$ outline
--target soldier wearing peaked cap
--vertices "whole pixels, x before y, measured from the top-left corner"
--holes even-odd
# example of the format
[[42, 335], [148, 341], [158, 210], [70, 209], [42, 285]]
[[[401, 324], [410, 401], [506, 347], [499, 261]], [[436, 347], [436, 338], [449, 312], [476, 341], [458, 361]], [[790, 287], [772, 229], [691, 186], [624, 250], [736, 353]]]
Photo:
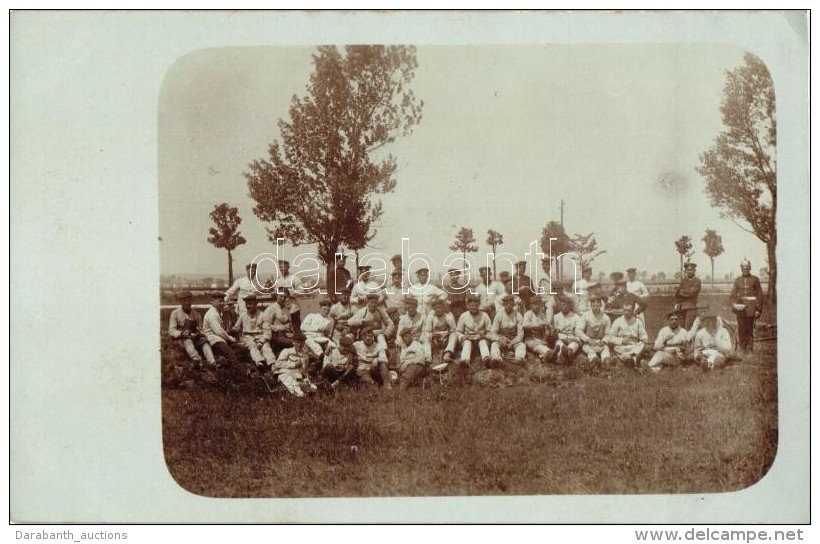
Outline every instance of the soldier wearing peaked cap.
[[192, 307], [192, 292], [184, 291], [176, 295], [181, 305], [171, 313], [169, 325], [169, 336], [180, 343], [191, 361], [197, 365], [202, 364], [202, 359], [196, 348], [201, 348], [205, 359], [210, 364], [214, 364], [215, 360], [212, 350], [203, 332], [203, 319], [200, 313]]
[[684, 274], [678, 287], [675, 292], [675, 297], [678, 308], [681, 310], [684, 322], [684, 328], [691, 329], [693, 323], [697, 315], [697, 307], [698, 299], [701, 289], [701, 280], [696, 277], [696, 264], [688, 260], [684, 265]]
[[735, 281], [729, 298], [738, 322], [738, 350], [751, 352], [753, 348], [753, 340], [754, 322], [760, 317], [764, 301], [762, 287], [759, 278], [751, 274], [751, 263], [745, 259], [740, 263], [741, 275]]

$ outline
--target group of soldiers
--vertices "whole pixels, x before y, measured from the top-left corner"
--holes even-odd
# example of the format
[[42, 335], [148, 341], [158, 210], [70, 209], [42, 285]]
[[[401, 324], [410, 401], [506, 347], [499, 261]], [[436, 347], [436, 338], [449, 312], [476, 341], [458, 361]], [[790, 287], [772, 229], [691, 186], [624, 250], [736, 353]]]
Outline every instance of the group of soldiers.
[[[619, 364], [658, 371], [667, 366], [696, 363], [706, 370], [723, 366], [734, 346], [719, 317], [697, 306], [701, 283], [695, 275], [696, 264], [688, 262], [675, 295], [676, 303], [667, 314], [667, 322], [651, 346], [644, 319], [650, 291], [636, 277], [635, 268], [611, 274], [612, 288], [607, 295], [600, 283], [591, 281], [592, 268], [583, 265], [581, 279], [559, 283], [551, 279], [549, 260], [542, 261], [547, 277], [536, 287], [526, 274], [526, 261], [516, 262], [513, 273], [501, 272], [495, 280], [490, 267], [479, 267], [480, 281], [474, 285], [462, 271], [451, 268], [440, 288], [429, 281], [429, 269], [416, 269], [416, 281], [409, 283], [399, 255], [394, 257], [390, 286], [372, 279], [369, 266], [359, 266], [355, 281], [347, 270], [344, 256], [338, 257], [334, 278], [328, 278], [329, 297], [320, 299], [318, 311], [302, 317], [298, 299], [309, 292], [290, 273], [290, 263], [280, 260], [277, 280], [260, 285], [255, 264], [224, 293], [212, 293], [204, 317], [192, 307], [192, 293], [179, 293], [180, 306], [171, 313], [169, 335], [180, 342], [193, 364], [206, 369], [222, 365], [239, 366], [244, 355], [236, 348], [243, 345], [253, 364], [249, 371], [269, 382], [274, 378], [297, 397], [318, 390], [317, 384], [333, 389], [343, 385], [361, 384], [376, 387], [407, 389], [429, 372], [465, 372], [478, 366], [516, 372], [524, 368], [529, 355], [541, 364], [607, 366]], [[739, 322], [740, 349], [751, 350], [751, 330], [763, 303], [760, 280], [750, 274], [751, 265], [744, 260], [730, 297]], [[225, 327], [226, 311], [235, 299], [236, 317]], [[262, 310], [259, 300], [272, 293], [270, 303]]]

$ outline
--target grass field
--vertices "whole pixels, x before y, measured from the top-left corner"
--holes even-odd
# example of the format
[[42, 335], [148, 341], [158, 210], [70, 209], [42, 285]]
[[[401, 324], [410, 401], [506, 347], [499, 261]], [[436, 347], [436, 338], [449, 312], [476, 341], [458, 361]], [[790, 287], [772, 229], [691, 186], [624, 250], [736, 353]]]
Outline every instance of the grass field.
[[[719, 371], [707, 374], [693, 368], [643, 374], [624, 368], [589, 375], [576, 368], [543, 367], [532, 362], [526, 371], [514, 377], [484, 373], [485, 379], [457, 385], [428, 380], [425, 388], [405, 391], [342, 390], [339, 394], [298, 399], [284, 392], [269, 393], [262, 383], [237, 372], [212, 385], [186, 381], [178, 375], [182, 360], [167, 344], [163, 350], [163, 432], [166, 461], [171, 474], [187, 491], [212, 497], [273, 497], [660, 493], [697, 493], [731, 491], [752, 485], [766, 473], [775, 456], [777, 444], [777, 391], [775, 342], [759, 342], [754, 353]], [[647, 314], [650, 335], [656, 334], [667, 306], [664, 297], [654, 298]], [[712, 308], [731, 319], [728, 307], [717, 300]], [[302, 300], [303, 312], [311, 311], [315, 301]]]

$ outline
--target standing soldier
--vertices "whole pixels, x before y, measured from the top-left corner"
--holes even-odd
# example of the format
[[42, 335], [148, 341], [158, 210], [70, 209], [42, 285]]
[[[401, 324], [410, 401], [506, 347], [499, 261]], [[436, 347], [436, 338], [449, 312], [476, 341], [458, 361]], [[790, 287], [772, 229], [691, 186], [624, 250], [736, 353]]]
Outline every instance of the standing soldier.
[[592, 269], [589, 265], [582, 265], [582, 278], [574, 282], [574, 285], [572, 290], [574, 295], [578, 296], [577, 307], [578, 312], [582, 314], [590, 309], [589, 300], [589, 295], [588, 290], [591, 283]]
[[521, 308], [518, 309], [523, 313], [528, 310], [530, 306], [530, 300], [535, 293], [531, 278], [526, 275], [526, 261], [518, 261], [515, 266], [515, 273], [512, 279], [513, 283], [513, 294], [518, 295], [521, 302]]
[[761, 314], [764, 300], [762, 288], [759, 278], [751, 274], [751, 262], [745, 259], [740, 263], [741, 275], [735, 281], [730, 296], [730, 301], [737, 319], [738, 327], [738, 350], [751, 353], [753, 349], [753, 338], [754, 324]]
[[488, 314], [491, 319], [495, 316], [496, 301], [505, 294], [505, 289], [502, 283], [492, 279], [492, 273], [489, 267], [484, 266], [479, 268], [481, 280], [473, 292], [479, 296], [479, 310]]
[[246, 311], [244, 299], [250, 294], [254, 294], [262, 289], [256, 280], [257, 264], [251, 263], [246, 266], [246, 276], [237, 279], [231, 287], [225, 292], [224, 303], [229, 303], [235, 296], [236, 302], [237, 314], [240, 315]]
[[328, 294], [331, 302], [337, 302], [342, 295], [343, 290], [351, 284], [351, 275], [346, 266], [347, 255], [336, 253], [336, 259], [334, 273], [332, 277], [326, 279], [328, 290]]
[[697, 265], [693, 262], [687, 261], [684, 265], [684, 276], [676, 290], [675, 295], [676, 300], [684, 320], [684, 328], [690, 330], [697, 314], [697, 307], [698, 297], [701, 290], [701, 281], [695, 275]]

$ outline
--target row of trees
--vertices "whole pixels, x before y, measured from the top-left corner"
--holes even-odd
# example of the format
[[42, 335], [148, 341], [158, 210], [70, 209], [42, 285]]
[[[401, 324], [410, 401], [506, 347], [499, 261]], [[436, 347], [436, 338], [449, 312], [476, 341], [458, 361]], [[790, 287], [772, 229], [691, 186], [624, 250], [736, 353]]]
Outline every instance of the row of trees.
[[[318, 256], [331, 271], [336, 251], [362, 249], [378, 234], [375, 228], [383, 213], [379, 196], [395, 190], [396, 160], [386, 147], [399, 137], [409, 135], [422, 118], [423, 102], [417, 99], [410, 87], [417, 65], [415, 48], [406, 46], [348, 46], [342, 51], [333, 46], [322, 46], [313, 57], [314, 70], [309, 79], [306, 96], [292, 98], [288, 120], [278, 121], [281, 140], [270, 144], [267, 158], [252, 161], [245, 175], [257, 218], [274, 226], [267, 231], [272, 242], [281, 236], [293, 245], [318, 244]], [[705, 180], [705, 191], [712, 205], [720, 209], [721, 214], [760, 239], [768, 247], [769, 307], [776, 308], [776, 127], [773, 86], [769, 71], [758, 57], [746, 53], [743, 66], [727, 72], [721, 111], [724, 128], [701, 156], [697, 170]], [[588, 264], [605, 251], [598, 249], [594, 233], [569, 237], [560, 223], [551, 220], [542, 231], [541, 248], [547, 254], [551, 237], [553, 255], [575, 252], [581, 264]], [[232, 278], [231, 250], [245, 241], [238, 232], [239, 218], [229, 209], [215, 210], [217, 227], [211, 232], [211, 244], [229, 251], [229, 274]], [[451, 247], [465, 255], [475, 247], [475, 238], [466, 226]], [[711, 261], [723, 252], [720, 236], [709, 230], [703, 240]], [[691, 255], [691, 240], [685, 237], [675, 242], [682, 259]], [[503, 235], [490, 229], [486, 242], [495, 251], [503, 242]]]
[[[539, 243], [541, 251], [546, 255], [551, 255], [555, 258], [568, 254], [577, 256], [576, 262], [581, 266], [588, 265], [598, 256], [607, 251], [598, 249], [594, 233], [569, 237], [561, 224], [555, 221], [550, 221], [542, 231]], [[466, 227], [461, 227], [448, 249], [462, 253], [462, 259], [466, 262], [466, 254], [477, 252], [476, 239], [472, 228]], [[488, 229], [485, 243], [492, 249], [493, 259], [493, 276], [497, 275], [495, 256], [499, 246], [503, 244], [503, 234], [493, 229]], [[562, 266], [557, 266], [558, 278], [562, 280]]]

